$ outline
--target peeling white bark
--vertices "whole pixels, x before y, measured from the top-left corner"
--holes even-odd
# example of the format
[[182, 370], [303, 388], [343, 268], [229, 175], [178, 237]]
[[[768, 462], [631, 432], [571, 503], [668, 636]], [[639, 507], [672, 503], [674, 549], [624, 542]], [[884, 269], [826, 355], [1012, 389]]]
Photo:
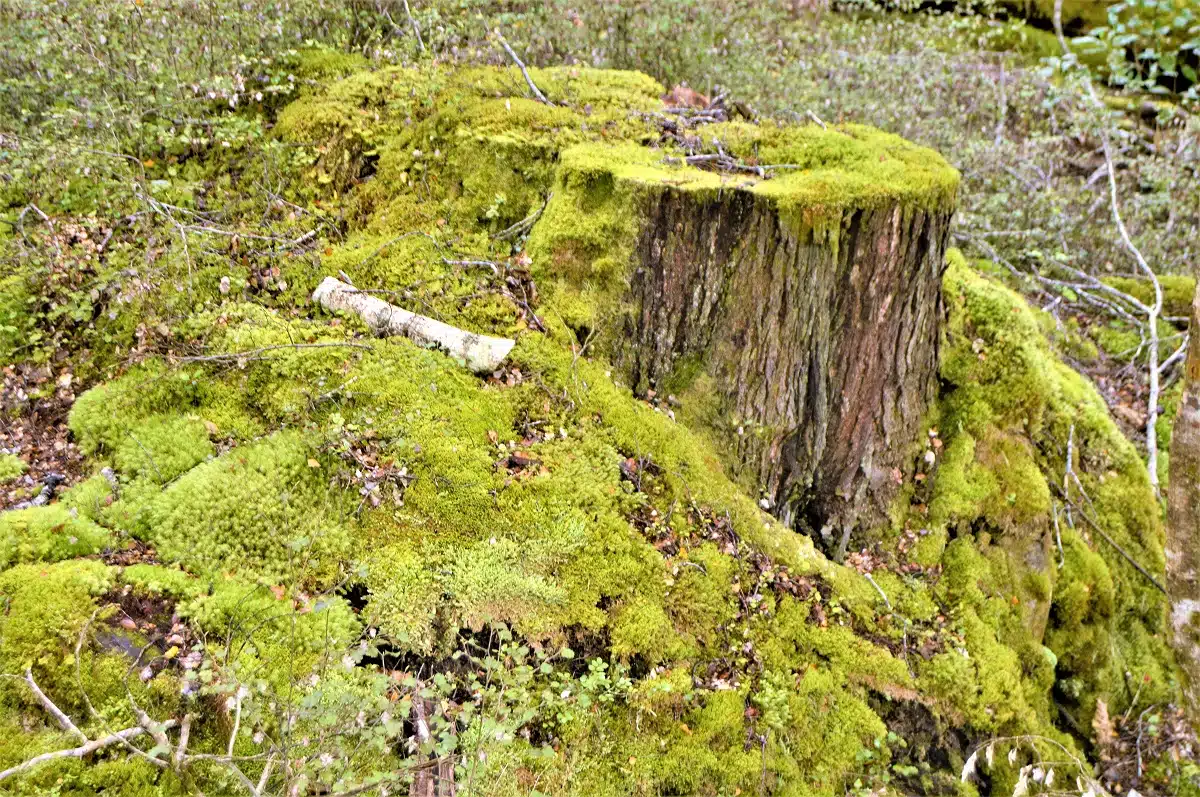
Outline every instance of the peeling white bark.
[[402, 335], [422, 345], [434, 347], [461, 361], [472, 371], [478, 373], [489, 373], [497, 370], [516, 344], [515, 340], [476, 334], [403, 309], [361, 291], [333, 277], [326, 277], [312, 294], [313, 301], [332, 311], [351, 311], [361, 316], [377, 335]]

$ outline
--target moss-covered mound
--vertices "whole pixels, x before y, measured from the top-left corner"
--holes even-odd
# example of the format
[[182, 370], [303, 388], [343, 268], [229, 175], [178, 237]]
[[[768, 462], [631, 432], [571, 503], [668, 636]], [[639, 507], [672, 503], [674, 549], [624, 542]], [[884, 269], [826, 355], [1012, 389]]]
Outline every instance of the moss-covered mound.
[[1135, 446], [1122, 436], [1094, 387], [1055, 356], [1040, 332], [1037, 317], [1015, 293], [973, 272], [956, 253], [951, 257], [944, 287], [951, 310], [941, 371], [946, 386], [937, 421], [936, 471], [928, 486], [919, 490], [918, 521], [931, 531], [920, 545], [920, 556], [932, 563], [942, 548], [962, 564], [982, 568], [975, 577], [998, 598], [1011, 600], [1009, 630], [1035, 661], [1043, 644], [1056, 664], [1053, 698], [1087, 728], [1098, 700], [1124, 708], [1136, 700], [1163, 701], [1173, 695], [1175, 674], [1164, 636], [1164, 536], [1160, 509]]
[[[5, 674], [29, 672], [89, 735], [135, 723], [132, 705], [177, 722], [191, 713], [191, 751], [220, 757], [232, 749], [256, 782], [273, 740], [283, 738], [312, 790], [336, 793], [384, 770], [407, 777], [428, 756], [458, 756], [458, 778], [492, 794], [844, 794], [849, 789], [974, 793], [958, 774], [975, 744], [997, 736], [1036, 735], [1081, 755], [1097, 698], [1116, 711], [1170, 694], [1172, 669], [1160, 638], [1163, 600], [1116, 546], [1154, 575], [1162, 572], [1158, 511], [1139, 460], [1088, 383], [1054, 358], [1024, 303], [953, 256], [944, 281], [949, 316], [940, 371], [946, 388], [932, 419], [928, 456], [872, 550], [837, 566], [768, 514], [730, 475], [704, 433], [675, 420], [671, 405], [636, 397], [588, 343], [585, 305], [621, 285], [611, 243], [628, 219], [578, 193], [573, 214], [558, 199], [589, 168], [710, 190], [748, 179], [665, 165], [648, 148], [662, 132], [641, 115], [661, 111], [661, 87], [642, 75], [566, 69], [530, 72], [558, 107], [529, 101], [517, 70], [357, 72], [285, 109], [277, 133], [293, 144], [319, 193], [349, 209], [350, 232], [314, 262], [296, 257], [267, 308], [248, 289], [222, 294], [217, 272], [197, 274], [196, 311], [173, 330], [173, 341], [203, 355], [151, 357], [77, 399], [70, 426], [97, 470], [48, 507], [0, 516], [0, 658]], [[868, 202], [881, 187], [919, 203], [943, 202], [954, 181], [948, 169], [891, 170], [890, 161], [924, 157], [901, 140], [864, 130], [811, 130], [788, 145], [774, 140], [771, 126], [718, 128], [728, 151], [818, 167], [756, 184], [758, 191], [820, 192], [823, 203]], [[519, 337], [505, 368], [485, 379], [404, 338], [374, 339], [356, 319], [327, 317], [304, 299], [322, 276], [338, 273], [467, 329]], [[90, 762], [64, 758], [4, 782], [16, 794], [234, 794], [241, 786], [213, 757], [187, 771], [162, 767], [114, 748]], [[0, 767], [74, 744], [19, 679], [0, 680]], [[587, 241], [568, 262], [546, 261], [546, 240], [560, 234]], [[1068, 439], [1079, 483], [1059, 495]], [[530, 240], [520, 222], [545, 207]], [[418, 716], [438, 735], [420, 742]], [[1016, 778], [993, 772], [998, 789]]]

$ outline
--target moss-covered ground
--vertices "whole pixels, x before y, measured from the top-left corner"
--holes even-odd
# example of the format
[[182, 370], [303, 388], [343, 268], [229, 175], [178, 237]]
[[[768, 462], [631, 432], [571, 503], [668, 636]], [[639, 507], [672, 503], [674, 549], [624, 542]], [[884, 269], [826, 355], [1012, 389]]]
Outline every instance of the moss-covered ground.
[[[444, 695], [451, 751], [470, 751], [483, 767], [470, 781], [487, 794], [843, 794], [850, 790], [974, 794], [957, 775], [975, 744], [994, 737], [1036, 735], [1084, 756], [1099, 700], [1112, 715], [1172, 699], [1175, 673], [1163, 639], [1162, 522], [1143, 464], [1090, 383], [1054, 355], [1031, 308], [952, 252], [943, 285], [947, 310], [939, 402], [929, 420], [928, 457], [894, 509], [892, 526], [866, 536], [849, 566], [836, 565], [763, 511], [725, 472], [718, 449], [662, 406], [635, 399], [588, 340], [621, 299], [639, 191], [664, 184], [705, 192], [755, 190], [814, 227], [829, 209], [885, 202], [949, 206], [958, 177], [937, 155], [870, 128], [725, 124], [704, 129], [745, 165], [788, 165], [773, 179], [675, 166], [656, 120], [664, 88], [642, 74], [571, 68], [530, 71], [556, 107], [529, 100], [517, 69], [371, 70], [313, 54], [307, 73], [327, 80], [282, 110], [274, 135], [292, 156], [289, 197], [343, 209], [347, 232], [311, 257], [286, 258], [269, 276], [220, 259], [198, 264], [176, 252], [164, 287], [176, 315], [160, 346], [75, 400], [69, 426], [94, 471], [47, 506], [0, 514], [0, 670], [11, 675], [31, 670], [44, 690], [90, 732], [131, 724], [129, 695], [158, 717], [180, 715], [204, 652], [253, 688], [347, 711], [374, 711], [374, 677], [452, 678], [463, 651], [511, 632], [525, 656], [562, 651], [517, 681], [501, 705], [518, 707], [488, 736], [474, 729], [468, 689]], [[504, 369], [484, 379], [404, 338], [374, 339], [356, 318], [327, 316], [306, 299], [321, 277], [338, 273], [407, 307], [474, 331], [518, 338]], [[14, 793], [159, 795], [236, 790], [217, 766], [183, 775], [113, 753], [97, 761], [60, 760], [5, 783]], [[0, 767], [71, 743], [18, 679], [0, 681]], [[195, 752], [220, 752], [230, 731], [228, 704], [207, 707], [192, 730]], [[266, 713], [230, 746], [253, 763], [261, 738], [290, 725]], [[371, 772], [404, 755], [399, 745], [356, 750], [349, 770]], [[301, 748], [324, 737], [307, 729]]]

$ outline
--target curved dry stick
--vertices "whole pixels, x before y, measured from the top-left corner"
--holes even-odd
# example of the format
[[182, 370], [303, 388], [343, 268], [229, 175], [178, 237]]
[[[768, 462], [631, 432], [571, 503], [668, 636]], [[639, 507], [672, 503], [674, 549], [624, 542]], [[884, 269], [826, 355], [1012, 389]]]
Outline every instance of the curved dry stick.
[[[146, 732], [142, 726], [135, 726], [74, 748], [50, 752], [39, 755], [0, 773], [0, 781], [36, 767], [53, 760], [66, 757], [82, 758], [94, 752], [117, 743], [129, 744], [129, 740]], [[174, 720], [169, 720], [164, 726], [169, 727], [174, 725]]]
[[32, 675], [31, 668], [26, 668], [24, 679], [42, 705], [58, 722], [63, 729], [79, 738], [85, 745], [89, 743], [88, 737], [73, 723], [71, 719], [54, 704], [37, 685]]

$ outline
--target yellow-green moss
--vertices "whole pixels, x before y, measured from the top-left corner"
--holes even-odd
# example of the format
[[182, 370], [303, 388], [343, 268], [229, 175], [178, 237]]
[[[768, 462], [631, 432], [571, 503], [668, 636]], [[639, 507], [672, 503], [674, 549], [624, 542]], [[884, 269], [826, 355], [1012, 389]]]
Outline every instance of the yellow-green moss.
[[115, 498], [114, 486], [104, 474], [98, 473], [62, 492], [59, 497], [59, 504], [71, 510], [78, 516], [102, 524], [106, 508], [112, 504]]
[[118, 443], [114, 452], [114, 459], [118, 471], [128, 479], [145, 478], [164, 485], [215, 454], [206, 427], [199, 419], [175, 416], [158, 415], [150, 417], [131, 426], [126, 433], [126, 438]]
[[113, 583], [113, 572], [101, 562], [82, 559], [50, 564], [19, 564], [0, 573], [0, 595], [7, 610], [0, 617], [0, 671], [17, 674], [32, 666], [44, 688], [50, 688], [68, 678], [74, 666], [67, 653], [74, 648], [79, 632], [95, 610], [95, 597], [105, 592]]
[[262, 441], [244, 446], [192, 469], [148, 502], [138, 519], [146, 537], [168, 561], [180, 561], [198, 573], [248, 569], [269, 577], [284, 578], [301, 560], [310, 566], [331, 565], [334, 557], [343, 556], [349, 543], [343, 523], [343, 514], [348, 511], [345, 500], [322, 487], [323, 475], [313, 447], [299, 434], [284, 431]]
[[110, 532], [61, 503], [0, 513], [0, 571], [19, 563], [42, 562], [54, 562], [96, 553], [111, 542]]
[[4, 453], [0, 453], [0, 486], [14, 480], [25, 473], [28, 469], [27, 465], [16, 455]]
[[369, 63], [364, 57], [356, 53], [349, 53], [322, 46], [304, 48], [295, 54], [293, 68], [296, 76], [301, 78], [324, 79], [338, 77], [365, 69]]
[[[1184, 318], [1189, 317], [1192, 303], [1196, 288], [1196, 281], [1194, 277], [1168, 274], [1158, 276], [1163, 298], [1162, 311], [1163, 315]], [[1148, 306], [1152, 306], [1155, 300], [1153, 285], [1147, 280], [1130, 277], [1107, 277], [1102, 280], [1105, 284], [1124, 292]]]
[[[1119, 708], [1134, 697], [1116, 673], [1136, 662], [1166, 690], [1171, 657], [1164, 641], [1154, 639], [1163, 626], [1164, 596], [1089, 524], [1096, 523], [1108, 537], [1159, 579], [1164, 569], [1161, 515], [1139, 454], [1117, 428], [1095, 387], [1056, 358], [1038, 327], [1036, 316], [1018, 295], [971, 270], [956, 251], [949, 254], [944, 289], [950, 312], [940, 374], [949, 388], [941, 406], [941, 434], [946, 443], [935, 479], [929, 518], [936, 523], [960, 523], [960, 532], [970, 530], [991, 564], [958, 578], [950, 564], [952, 551], [961, 560], [964, 549], [953, 543], [943, 557], [948, 602], [973, 608], [999, 632], [1000, 641], [1029, 651], [1028, 662], [1039, 662], [1033, 643], [1015, 632], [1020, 606], [1048, 609], [1045, 643], [1056, 657], [1057, 677], [1086, 724], [1097, 697]], [[1073, 468], [1088, 496], [1072, 483], [1070, 520], [1061, 487], [1068, 439], [1074, 450]], [[1004, 537], [1020, 529], [1027, 541], [1016, 547]], [[1059, 531], [1055, 532], [1049, 503], [1057, 504]], [[1036, 634], [1041, 624], [1025, 619]], [[982, 609], [992, 605], [990, 620]], [[1013, 612], [1001, 607], [1006, 598]]]

